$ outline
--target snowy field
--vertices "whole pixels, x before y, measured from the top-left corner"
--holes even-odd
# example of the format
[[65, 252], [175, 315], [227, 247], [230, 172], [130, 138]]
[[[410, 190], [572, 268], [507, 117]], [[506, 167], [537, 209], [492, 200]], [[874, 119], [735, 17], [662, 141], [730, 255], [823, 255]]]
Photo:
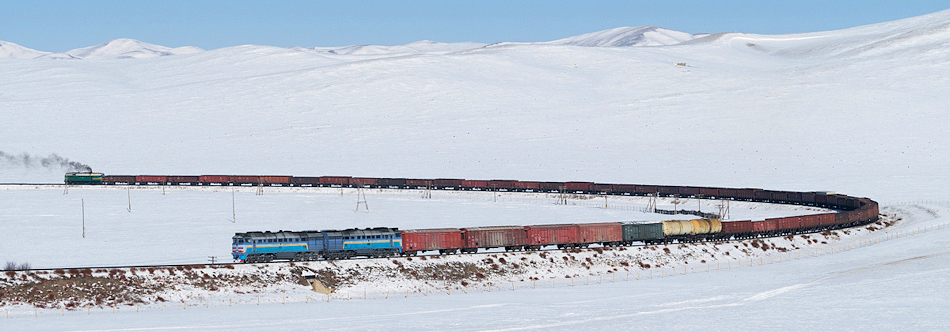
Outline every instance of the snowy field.
[[[283, 284], [231, 298], [222, 291], [160, 293], [174, 300], [135, 307], [49, 308], [5, 306], [0, 330], [284, 330], [385, 328], [399, 330], [651, 330], [675, 328], [718, 330], [948, 330], [950, 293], [947, 215], [950, 210], [950, 147], [947, 126], [950, 121], [950, 10], [930, 15], [836, 31], [781, 35], [730, 33], [698, 36], [653, 29], [618, 29], [548, 43], [446, 44], [423, 42], [397, 46], [288, 48], [248, 45], [206, 51], [190, 48], [154, 51], [158, 46], [125, 40], [56, 55], [0, 44], [0, 183], [60, 183], [69, 160], [108, 174], [270, 174], [579, 181], [762, 188], [780, 190], [828, 190], [876, 199], [897, 223], [882, 230], [860, 230], [814, 239], [772, 239], [769, 250], [749, 251], [750, 242], [672, 249], [671, 256], [650, 256], [647, 248], [598, 253], [618, 260], [595, 261], [594, 251], [550, 254], [592, 260], [591, 264], [505, 275], [493, 275], [452, 291], [397, 278], [364, 279], [341, 288], [327, 303], [302, 286]], [[34, 268], [153, 263], [205, 263], [209, 256], [228, 258], [230, 237], [235, 231], [390, 226], [403, 228], [663, 219], [639, 212], [646, 203], [635, 199], [573, 199], [571, 205], [554, 205], [548, 196], [438, 193], [424, 200], [419, 192], [367, 191], [368, 212], [356, 212], [356, 193], [336, 190], [252, 189], [229, 190], [137, 188], [70, 188], [67, 194], [58, 186], [0, 186], [0, 260], [30, 263]], [[812, 212], [783, 207], [732, 203], [732, 220]], [[650, 268], [611, 265], [640, 257], [653, 263]], [[686, 208], [716, 211], [718, 202], [689, 202]], [[365, 260], [342, 263], [385, 268], [397, 263]], [[486, 255], [451, 258], [484, 267]], [[611, 41], [650, 46], [617, 47]], [[543, 262], [532, 253], [517, 257]], [[262, 267], [278, 272], [287, 264]], [[86, 237], [81, 236], [84, 204]]]
[[[699, 218], [687, 215], [674, 216], [644, 213], [650, 201], [645, 197], [593, 196], [580, 195], [568, 200], [568, 205], [557, 205], [557, 194], [430, 191], [431, 198], [424, 199], [422, 190], [367, 189], [358, 197], [355, 189], [264, 187], [262, 196], [257, 194], [257, 187], [70, 187], [67, 192], [63, 186], [9, 186], [0, 186], [0, 220], [9, 221], [0, 235], [0, 252], [6, 261], [29, 262], [33, 268], [57, 268], [168, 264], [210, 264], [209, 256], [215, 256], [218, 262], [231, 262], [230, 250], [231, 238], [235, 232], [291, 230], [320, 230], [377, 227], [396, 227], [402, 229], [549, 224], [612, 221], [643, 221]], [[821, 208], [744, 202], [728, 202], [731, 220], [745, 220], [829, 212]], [[680, 199], [679, 209], [700, 210], [718, 213], [722, 202], [713, 200]], [[671, 198], [660, 198], [655, 202], [658, 209], [674, 210]], [[85, 239], [82, 233], [85, 219]], [[43, 248], [57, 248], [49, 252]]]
[[[405, 284], [370, 283], [344, 289], [328, 299], [301, 286], [241, 295], [213, 295], [205, 292], [187, 299], [139, 306], [97, 307], [66, 311], [57, 308], [36, 310], [25, 306], [6, 307], [5, 328], [16, 330], [115, 331], [168, 330], [219, 331], [247, 328], [271, 330], [309, 330], [316, 326], [328, 330], [367, 329], [382, 326], [399, 331], [426, 330], [505, 331], [538, 330], [575, 331], [579, 329], [652, 330], [668, 328], [717, 330], [816, 330], [833, 329], [861, 331], [916, 330], [942, 331], [950, 327], [945, 315], [950, 308], [950, 254], [946, 251], [950, 226], [945, 215], [950, 206], [907, 205], [888, 208], [883, 213], [903, 218], [895, 226], [879, 231], [855, 231], [835, 242], [808, 245], [785, 252], [757, 250], [747, 256], [735, 255], [708, 260], [705, 264], [667, 264], [662, 268], [622, 270], [609, 272], [567, 267], [537, 281], [499, 278], [465, 288], [455, 285], [454, 290], [432, 287], [405, 292]], [[364, 261], [343, 261], [343, 265], [368, 264]], [[684, 252], [673, 245], [673, 256]], [[476, 255], [463, 255], [453, 259], [470, 259]], [[778, 238], [776, 246], [788, 245]]]

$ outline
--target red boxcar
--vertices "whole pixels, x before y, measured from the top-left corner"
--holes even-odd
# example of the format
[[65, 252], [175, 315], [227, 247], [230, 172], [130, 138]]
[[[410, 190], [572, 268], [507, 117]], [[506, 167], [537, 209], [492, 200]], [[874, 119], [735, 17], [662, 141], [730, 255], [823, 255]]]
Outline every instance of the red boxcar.
[[486, 190], [488, 187], [488, 181], [482, 180], [462, 180], [461, 187], [467, 190]]
[[198, 181], [202, 184], [209, 185], [216, 184], [221, 185], [229, 183], [229, 176], [225, 175], [200, 175]]
[[567, 191], [571, 192], [584, 191], [590, 191], [591, 185], [594, 183], [590, 182], [565, 182], [565, 186]]
[[800, 217], [794, 216], [796, 217], [775, 218], [771, 219], [776, 221], [776, 230], [786, 231], [790, 231], [795, 230], [801, 227]]
[[835, 221], [835, 213], [824, 213], [826, 214], [821, 214], [819, 215], [820, 225], [823, 227], [834, 225]]
[[346, 186], [350, 185], [350, 181], [351, 177], [347, 176], [322, 176], [318, 178], [319, 184], [326, 186]]
[[541, 225], [525, 226], [526, 238], [526, 245], [532, 246], [536, 249], [542, 246], [553, 245], [558, 245], [559, 248], [564, 247], [565, 244], [572, 244], [577, 243], [578, 235], [578, 226], [573, 224], [556, 224], [552, 225]]
[[540, 189], [540, 182], [534, 181], [520, 181], [515, 183], [516, 190], [517, 189], [523, 191], [536, 191]]
[[623, 241], [622, 232], [622, 224], [614, 222], [610, 222], [606, 223], [587, 223], [577, 224], [578, 228], [578, 243], [585, 244], [600, 243], [606, 245], [611, 245], [618, 244]]
[[523, 226], [496, 226], [492, 227], [482, 227], [462, 228], [463, 248], [463, 252], [473, 252], [480, 248], [492, 248], [503, 247], [509, 250], [515, 250], [523, 248], [525, 244], [525, 232]]
[[818, 215], [807, 215], [801, 217], [801, 227], [807, 229], [816, 228], [820, 226], [820, 220]]
[[134, 184], [136, 181], [136, 177], [128, 175], [104, 175], [103, 178], [103, 183], [108, 184]]
[[354, 177], [350, 179], [350, 185], [358, 187], [375, 187], [379, 186], [379, 178], [366, 178], [364, 177], [360, 178]]
[[404, 253], [408, 255], [413, 255], [421, 251], [438, 250], [442, 253], [452, 253], [456, 252], [463, 247], [462, 234], [461, 229], [449, 228], [441, 229], [401, 230], [402, 245]]
[[750, 220], [743, 221], [738, 221], [722, 222], [722, 233], [729, 235], [739, 235], [752, 233], [754, 231], [753, 222]]
[[760, 221], [752, 221], [752, 227], [754, 232], [759, 233], [765, 233], [769, 231], [768, 226], [765, 219]]
[[163, 184], [167, 182], [167, 176], [161, 176], [143, 175], [139, 175], [135, 177], [138, 184]]
[[259, 180], [261, 184], [280, 185], [289, 185], [291, 176], [259, 176]]

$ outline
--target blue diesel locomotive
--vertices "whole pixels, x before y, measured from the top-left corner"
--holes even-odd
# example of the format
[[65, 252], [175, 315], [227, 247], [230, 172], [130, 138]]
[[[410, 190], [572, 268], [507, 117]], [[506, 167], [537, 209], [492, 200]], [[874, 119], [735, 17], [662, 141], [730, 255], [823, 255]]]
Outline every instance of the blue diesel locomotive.
[[390, 257], [399, 255], [402, 251], [402, 241], [400, 231], [396, 228], [379, 227], [375, 228], [339, 230], [311, 231], [297, 231], [257, 232], [236, 233], [232, 239], [232, 255], [235, 262], [250, 263], [269, 262], [275, 260], [304, 261], [323, 259], [347, 259], [355, 256], [376, 257]]

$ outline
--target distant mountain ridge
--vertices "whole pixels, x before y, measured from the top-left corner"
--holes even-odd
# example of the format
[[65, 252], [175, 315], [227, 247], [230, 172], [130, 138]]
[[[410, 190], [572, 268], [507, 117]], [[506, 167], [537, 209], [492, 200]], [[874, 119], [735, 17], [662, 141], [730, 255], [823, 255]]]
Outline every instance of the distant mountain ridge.
[[[25, 59], [65, 59], [88, 60], [142, 58], [148, 58], [175, 55], [192, 54], [205, 51], [199, 48], [190, 46], [174, 48], [151, 44], [133, 39], [121, 38], [99, 45], [76, 49], [61, 53], [53, 53], [34, 50], [12, 43], [0, 41], [0, 58]], [[671, 45], [696, 38], [696, 36], [688, 33], [650, 26], [640, 26], [638, 27], [623, 27], [594, 32], [552, 41], [532, 44], [565, 45], [596, 47], [622, 47]], [[424, 40], [400, 45], [387, 46], [379, 45], [354, 45], [335, 47], [289, 47], [294, 50], [334, 55], [362, 55], [369, 56], [423, 54], [445, 54], [483, 47], [489, 44], [472, 42], [445, 43]]]
[[646, 46], [661, 46], [678, 44], [685, 41], [696, 39], [695, 35], [683, 32], [652, 26], [634, 26], [630, 27], [622, 27], [599, 31], [547, 42], [540, 44], [566, 45], [596, 47], [623, 47]]

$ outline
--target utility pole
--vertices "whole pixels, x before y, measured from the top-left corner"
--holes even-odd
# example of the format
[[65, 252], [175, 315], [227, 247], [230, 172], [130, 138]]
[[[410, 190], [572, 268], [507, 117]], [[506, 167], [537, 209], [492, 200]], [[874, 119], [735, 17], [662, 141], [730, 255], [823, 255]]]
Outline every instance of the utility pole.
[[360, 204], [362, 204], [365, 208], [367, 213], [369, 212], [368, 209], [368, 204], [366, 198], [365, 193], [362, 188], [358, 187], [357, 190], [357, 204], [355, 212], [358, 212]]
[[232, 189], [232, 218], [231, 222], [234, 223], [236, 223], [236, 218], [235, 199], [235, 194], [233, 186]]
[[214, 265], [216, 262], [216, 256], [208, 256], [210, 261], [211, 261], [211, 265]]

